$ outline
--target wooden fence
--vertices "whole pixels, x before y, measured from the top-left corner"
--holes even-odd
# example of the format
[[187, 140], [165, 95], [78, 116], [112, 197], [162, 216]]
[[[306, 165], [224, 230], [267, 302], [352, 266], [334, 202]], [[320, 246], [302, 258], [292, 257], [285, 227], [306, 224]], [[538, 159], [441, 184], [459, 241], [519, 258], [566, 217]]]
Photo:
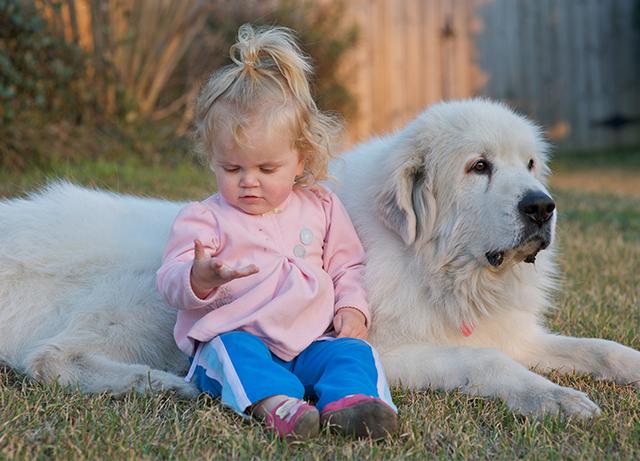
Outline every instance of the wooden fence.
[[481, 95], [504, 100], [545, 127], [550, 138], [562, 148], [588, 148], [640, 143], [640, 24], [634, 25], [634, 14], [640, 16], [640, 0], [350, 0], [348, 13], [359, 25], [362, 39], [349, 64], [350, 85], [359, 99], [359, 116], [350, 123], [349, 139], [355, 141], [400, 127], [428, 105], [437, 101]]

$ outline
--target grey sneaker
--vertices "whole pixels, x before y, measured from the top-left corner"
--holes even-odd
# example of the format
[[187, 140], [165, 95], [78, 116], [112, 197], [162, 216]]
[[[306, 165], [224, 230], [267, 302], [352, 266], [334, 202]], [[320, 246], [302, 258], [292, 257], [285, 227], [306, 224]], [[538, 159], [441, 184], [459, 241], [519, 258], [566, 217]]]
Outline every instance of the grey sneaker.
[[373, 439], [379, 439], [384, 438], [396, 432], [397, 428], [397, 414], [389, 405], [380, 399], [360, 394], [355, 394], [343, 398], [329, 404], [325, 407], [320, 415], [320, 425], [327, 425], [333, 430], [340, 433], [360, 438], [369, 437]]

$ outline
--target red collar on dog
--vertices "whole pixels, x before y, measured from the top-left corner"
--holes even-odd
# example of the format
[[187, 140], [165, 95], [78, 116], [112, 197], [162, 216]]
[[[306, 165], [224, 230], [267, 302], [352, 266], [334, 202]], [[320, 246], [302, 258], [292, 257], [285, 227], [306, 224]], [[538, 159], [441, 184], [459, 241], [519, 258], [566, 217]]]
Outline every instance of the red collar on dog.
[[460, 329], [461, 333], [466, 337], [470, 336], [473, 332], [473, 330], [475, 326], [473, 324], [469, 324], [464, 321], [461, 324]]

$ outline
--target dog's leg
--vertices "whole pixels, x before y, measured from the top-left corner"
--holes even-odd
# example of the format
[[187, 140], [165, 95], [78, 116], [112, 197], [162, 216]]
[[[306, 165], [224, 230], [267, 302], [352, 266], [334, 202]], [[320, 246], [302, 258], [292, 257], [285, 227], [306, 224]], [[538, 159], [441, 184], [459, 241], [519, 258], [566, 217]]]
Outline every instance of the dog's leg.
[[538, 417], [548, 414], [560, 413], [571, 416], [588, 417], [598, 414], [600, 410], [584, 393], [555, 384], [543, 377], [532, 372], [503, 353], [493, 349], [487, 349], [460, 347], [434, 347], [422, 344], [408, 344], [380, 353], [387, 374], [391, 383], [418, 390], [426, 388], [448, 390], [458, 389], [466, 394], [501, 398], [511, 410], [527, 415]]
[[550, 334], [543, 336], [539, 342], [539, 347], [533, 351], [528, 359], [528, 366], [544, 371], [556, 370], [562, 373], [581, 373], [591, 375], [598, 379], [607, 379], [623, 385], [632, 384], [640, 388], [640, 352], [612, 341], [602, 339], [570, 337]]
[[166, 391], [170, 390], [187, 397], [194, 397], [199, 393], [194, 386], [176, 375], [149, 367], [144, 365], [119, 362], [102, 354], [89, 351], [85, 352], [72, 348], [66, 348], [58, 344], [47, 343], [39, 345], [27, 357], [24, 371], [31, 377], [42, 382], [51, 382], [56, 381], [63, 385], [78, 386], [81, 392], [92, 393], [109, 392], [116, 397], [132, 390], [142, 393], [149, 392]]

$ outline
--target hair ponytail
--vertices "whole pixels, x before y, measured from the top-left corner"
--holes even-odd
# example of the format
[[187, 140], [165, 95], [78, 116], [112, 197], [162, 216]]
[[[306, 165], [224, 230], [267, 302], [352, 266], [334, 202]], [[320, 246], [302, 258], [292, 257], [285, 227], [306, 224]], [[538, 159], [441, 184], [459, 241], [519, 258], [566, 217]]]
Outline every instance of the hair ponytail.
[[293, 109], [296, 147], [303, 157], [306, 168], [300, 183], [309, 184], [326, 178], [328, 162], [332, 155], [331, 143], [339, 126], [333, 117], [319, 111], [313, 99], [309, 85], [312, 69], [309, 58], [303, 54], [295, 40], [292, 30], [281, 27], [256, 27], [246, 24], [239, 27], [237, 41], [229, 50], [232, 63], [215, 72], [204, 86], [197, 101], [196, 118], [196, 148], [210, 163], [213, 152], [213, 137], [217, 127], [216, 106], [225, 107], [224, 120], [235, 119], [232, 128], [234, 135], [243, 128], [243, 118], [258, 113], [263, 106], [277, 104], [272, 110], [281, 114], [284, 107]]

